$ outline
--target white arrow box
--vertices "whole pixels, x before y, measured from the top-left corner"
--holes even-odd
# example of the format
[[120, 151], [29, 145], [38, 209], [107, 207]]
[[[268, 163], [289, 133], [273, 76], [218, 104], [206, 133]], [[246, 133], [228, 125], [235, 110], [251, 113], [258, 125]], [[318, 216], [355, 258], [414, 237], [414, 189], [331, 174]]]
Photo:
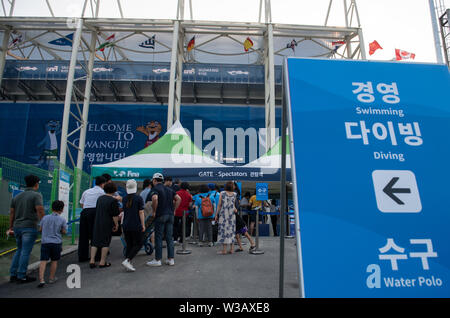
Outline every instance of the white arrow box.
[[421, 212], [422, 208], [420, 197], [415, 175], [412, 171], [406, 170], [376, 170], [372, 172], [372, 176], [378, 209], [384, 213], [417, 213]]

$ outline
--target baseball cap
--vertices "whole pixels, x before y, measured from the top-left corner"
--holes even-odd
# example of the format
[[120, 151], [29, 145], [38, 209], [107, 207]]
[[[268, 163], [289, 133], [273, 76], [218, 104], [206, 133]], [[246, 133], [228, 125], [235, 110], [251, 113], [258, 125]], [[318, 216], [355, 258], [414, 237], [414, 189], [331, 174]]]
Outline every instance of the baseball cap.
[[133, 194], [137, 192], [137, 184], [136, 180], [132, 179], [131, 179], [127, 181], [126, 186], [126, 190], [127, 194]]
[[156, 173], [153, 175], [153, 179], [159, 179], [164, 180], [164, 178], [162, 174], [160, 173]]

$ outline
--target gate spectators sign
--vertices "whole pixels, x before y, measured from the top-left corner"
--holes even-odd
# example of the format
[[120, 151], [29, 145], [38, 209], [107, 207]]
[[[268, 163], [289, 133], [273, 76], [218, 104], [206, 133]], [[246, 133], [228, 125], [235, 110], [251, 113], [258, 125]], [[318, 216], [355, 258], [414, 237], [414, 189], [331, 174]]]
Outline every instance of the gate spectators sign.
[[299, 230], [297, 234], [302, 297], [450, 297], [450, 242], [448, 234], [450, 226], [450, 199], [448, 183], [450, 179], [450, 105], [449, 101], [450, 81], [448, 68], [444, 65], [428, 64], [287, 58], [285, 63], [290, 136], [292, 136], [291, 160], [293, 165], [294, 197]]

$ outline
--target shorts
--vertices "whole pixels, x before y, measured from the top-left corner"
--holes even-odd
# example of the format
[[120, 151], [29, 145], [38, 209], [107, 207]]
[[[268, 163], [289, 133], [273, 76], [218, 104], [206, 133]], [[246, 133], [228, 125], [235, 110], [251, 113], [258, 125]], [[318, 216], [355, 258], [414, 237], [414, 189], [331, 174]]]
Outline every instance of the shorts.
[[236, 234], [246, 234], [244, 233], [248, 232], [248, 230], [246, 226], [242, 227], [241, 229], [237, 230], [236, 229]]
[[50, 243], [44, 243], [46, 244], [41, 244], [41, 256], [40, 260], [43, 261], [48, 261], [49, 259], [53, 261], [56, 261], [60, 259], [61, 255], [62, 248], [62, 244]]

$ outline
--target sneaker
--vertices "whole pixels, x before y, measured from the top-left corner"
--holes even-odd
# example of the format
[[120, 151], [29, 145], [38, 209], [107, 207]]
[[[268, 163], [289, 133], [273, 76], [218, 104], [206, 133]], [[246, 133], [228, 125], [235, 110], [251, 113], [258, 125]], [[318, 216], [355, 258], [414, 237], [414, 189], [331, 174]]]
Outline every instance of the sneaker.
[[122, 265], [129, 271], [133, 271], [134, 273], [135, 269], [129, 261], [127, 258], [126, 260], [122, 262]]
[[34, 277], [26, 276], [26, 277], [22, 279], [18, 278], [17, 281], [18, 284], [22, 284], [36, 281], [36, 278]]
[[45, 282], [40, 282], [38, 286], [36, 287], [41, 288], [45, 286]]
[[17, 276], [10, 276], [10, 280], [9, 281], [10, 283], [17, 282], [18, 279]]
[[213, 242], [210, 242], [208, 245], [209, 247], [213, 247], [214, 246]]
[[154, 260], [156, 259], [153, 260], [146, 263], [147, 266], [162, 266], [161, 261], [162, 260]]
[[165, 264], [170, 266], [174, 266], [175, 265], [174, 260], [175, 259], [169, 259], [165, 261]]
[[55, 276], [53, 279], [49, 279], [49, 284], [53, 284], [59, 279]]

